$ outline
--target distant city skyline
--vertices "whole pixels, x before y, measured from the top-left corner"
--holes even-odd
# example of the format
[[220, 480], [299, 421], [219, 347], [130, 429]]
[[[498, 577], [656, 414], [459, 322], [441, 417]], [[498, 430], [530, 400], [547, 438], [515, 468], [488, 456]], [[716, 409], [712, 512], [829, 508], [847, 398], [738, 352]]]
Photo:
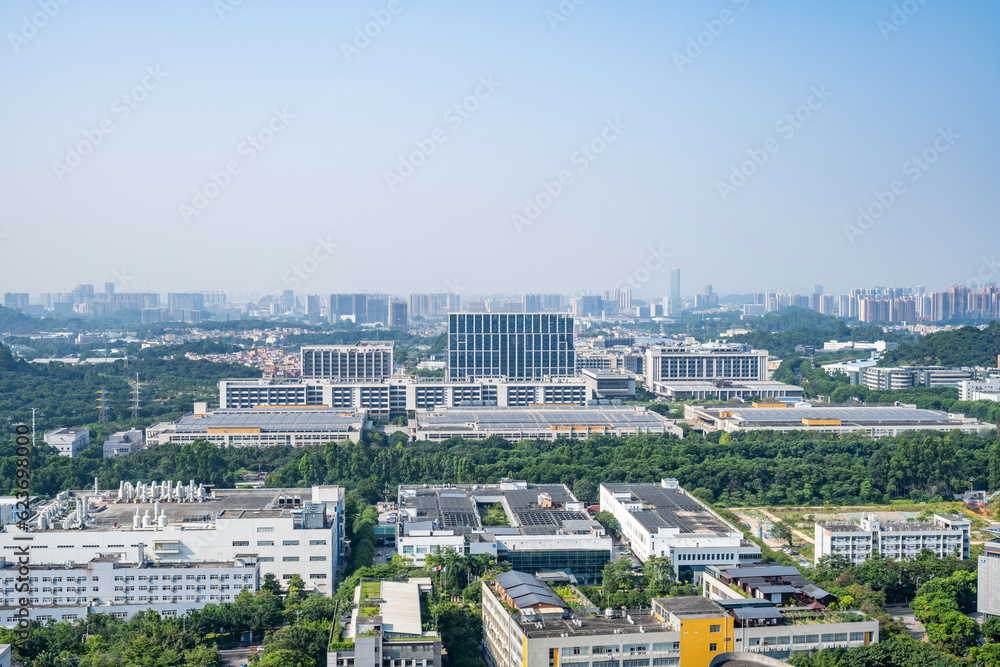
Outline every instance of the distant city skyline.
[[69, 291], [78, 282], [125, 282], [119, 290], [273, 290], [491, 293], [601, 291], [635, 280], [635, 295], [669, 295], [670, 269], [680, 269], [686, 286], [713, 284], [720, 295], [757, 289], [807, 292], [815, 281], [832, 291], [889, 283], [941, 289], [966, 281], [996, 256], [1000, 134], [995, 121], [1000, 65], [994, 28], [1000, 21], [997, 3], [916, 3], [904, 14], [892, 2], [770, 3], [742, 0], [701, 3], [408, 3], [326, 4], [296, 0], [280, 4], [197, 0], [135, 6], [99, 0], [81, 5], [14, 0], [0, 6], [6, 44], [0, 53], [5, 88], [16, 97], [0, 111], [8, 135], [0, 171], [5, 192], [0, 227], [0, 291]]

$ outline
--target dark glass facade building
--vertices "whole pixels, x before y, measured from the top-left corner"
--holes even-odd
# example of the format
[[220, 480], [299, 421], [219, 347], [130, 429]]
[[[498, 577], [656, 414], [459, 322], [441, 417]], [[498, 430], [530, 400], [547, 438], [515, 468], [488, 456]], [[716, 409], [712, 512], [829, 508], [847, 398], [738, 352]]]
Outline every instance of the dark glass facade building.
[[547, 376], [573, 376], [576, 372], [572, 316], [567, 314], [547, 313], [450, 313], [449, 318], [448, 351], [448, 378], [455, 379], [504, 376], [516, 380], [540, 379]]

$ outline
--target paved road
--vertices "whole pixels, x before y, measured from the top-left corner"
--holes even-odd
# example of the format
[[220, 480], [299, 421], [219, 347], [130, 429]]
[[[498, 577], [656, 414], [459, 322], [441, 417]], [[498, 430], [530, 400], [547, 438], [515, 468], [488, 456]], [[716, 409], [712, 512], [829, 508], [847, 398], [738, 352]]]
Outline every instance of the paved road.
[[916, 619], [911, 608], [903, 604], [891, 604], [886, 606], [887, 612], [894, 618], [901, 621], [915, 639], [922, 641], [928, 641], [926, 630], [923, 624]]

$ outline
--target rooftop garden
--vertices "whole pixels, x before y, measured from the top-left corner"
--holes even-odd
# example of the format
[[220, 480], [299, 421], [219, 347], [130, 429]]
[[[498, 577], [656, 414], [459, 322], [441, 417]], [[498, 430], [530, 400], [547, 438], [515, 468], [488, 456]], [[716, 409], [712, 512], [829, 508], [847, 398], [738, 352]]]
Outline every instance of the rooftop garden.
[[335, 619], [331, 633], [331, 642], [329, 648], [332, 651], [350, 651], [355, 649], [355, 641], [350, 639], [344, 640], [341, 639], [344, 630], [340, 624], [339, 619]]
[[509, 521], [501, 503], [494, 503], [490, 505], [482, 504], [478, 506], [481, 521], [484, 526], [510, 526]]
[[800, 612], [783, 612], [782, 617], [783, 623], [789, 625], [802, 625], [857, 622], [875, 620], [871, 615], [856, 613], [849, 611], [841, 611], [809, 612], [804, 611]]
[[570, 609], [581, 609], [593, 606], [591, 602], [580, 593], [570, 586], [565, 586], [561, 587], [553, 587], [554, 592], [565, 602]]

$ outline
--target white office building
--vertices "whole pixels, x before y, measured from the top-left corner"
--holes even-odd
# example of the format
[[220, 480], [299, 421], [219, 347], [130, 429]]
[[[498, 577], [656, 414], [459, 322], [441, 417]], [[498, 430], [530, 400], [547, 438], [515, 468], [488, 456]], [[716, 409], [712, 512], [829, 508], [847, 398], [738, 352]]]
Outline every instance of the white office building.
[[70, 457], [74, 457], [88, 447], [90, 442], [90, 434], [89, 429], [83, 428], [61, 428], [52, 431], [46, 432], [43, 437], [45, 443], [50, 446], [55, 447], [59, 450], [59, 455]]
[[[222, 562], [156, 562], [152, 561], [126, 562], [116, 555], [96, 555], [86, 561], [33, 562], [28, 566], [29, 592], [17, 592], [22, 574], [17, 558], [0, 556], [0, 578], [4, 585], [4, 596], [0, 597], [0, 627], [16, 627], [23, 616], [22, 607], [28, 607], [29, 619], [39, 622], [84, 620], [89, 614], [106, 613], [125, 620], [140, 612], [151, 610], [166, 618], [183, 616], [206, 605], [232, 602], [241, 591], [257, 592], [261, 583], [256, 559], [248, 557]], [[28, 605], [21, 604], [25, 596], [29, 601]]]
[[760, 547], [751, 541], [744, 539], [742, 531], [726, 521], [707, 506], [680, 487], [676, 479], [664, 479], [658, 484], [601, 484], [600, 489], [600, 504], [602, 511], [611, 512], [619, 523], [623, 539], [642, 562], [654, 556], [668, 556], [673, 564], [678, 580], [700, 582], [700, 573], [709, 565], [725, 567], [759, 562], [762, 558]]
[[123, 561], [181, 564], [194, 561], [230, 561], [249, 558], [260, 563], [261, 576], [273, 573], [280, 582], [300, 574], [308, 589], [331, 595], [343, 545], [343, 489], [334, 486], [288, 489], [217, 489], [212, 491], [194, 483], [123, 483], [117, 491], [68, 491], [33, 508], [28, 531], [11, 524], [0, 535], [0, 555], [12, 554], [29, 536], [32, 559], [36, 562], [89, 562], [95, 555], [114, 556]]
[[864, 563], [874, 550], [891, 560], [913, 559], [926, 549], [939, 558], [953, 556], [969, 558], [971, 525], [970, 520], [955, 514], [936, 514], [931, 522], [884, 522], [873, 514], [863, 514], [860, 524], [831, 522], [817, 523], [814, 530], [815, 540], [815, 562], [828, 555], [842, 556], [853, 564]]
[[393, 375], [393, 342], [383, 342], [363, 341], [353, 345], [328, 345], [302, 346], [300, 353], [300, 366], [303, 379], [325, 379], [346, 381], [367, 380], [380, 380]]
[[1000, 379], [995, 378], [984, 380], [964, 380], [959, 383], [959, 400], [965, 401], [986, 400], [991, 400], [995, 401], [1000, 400]]
[[1000, 539], [995, 538], [984, 543], [984, 550], [978, 560], [978, 584], [977, 611], [990, 616], [1000, 616]]
[[111, 458], [127, 455], [139, 451], [145, 447], [145, 442], [144, 435], [142, 430], [133, 428], [127, 431], [116, 432], [110, 436], [103, 446], [103, 458]]

